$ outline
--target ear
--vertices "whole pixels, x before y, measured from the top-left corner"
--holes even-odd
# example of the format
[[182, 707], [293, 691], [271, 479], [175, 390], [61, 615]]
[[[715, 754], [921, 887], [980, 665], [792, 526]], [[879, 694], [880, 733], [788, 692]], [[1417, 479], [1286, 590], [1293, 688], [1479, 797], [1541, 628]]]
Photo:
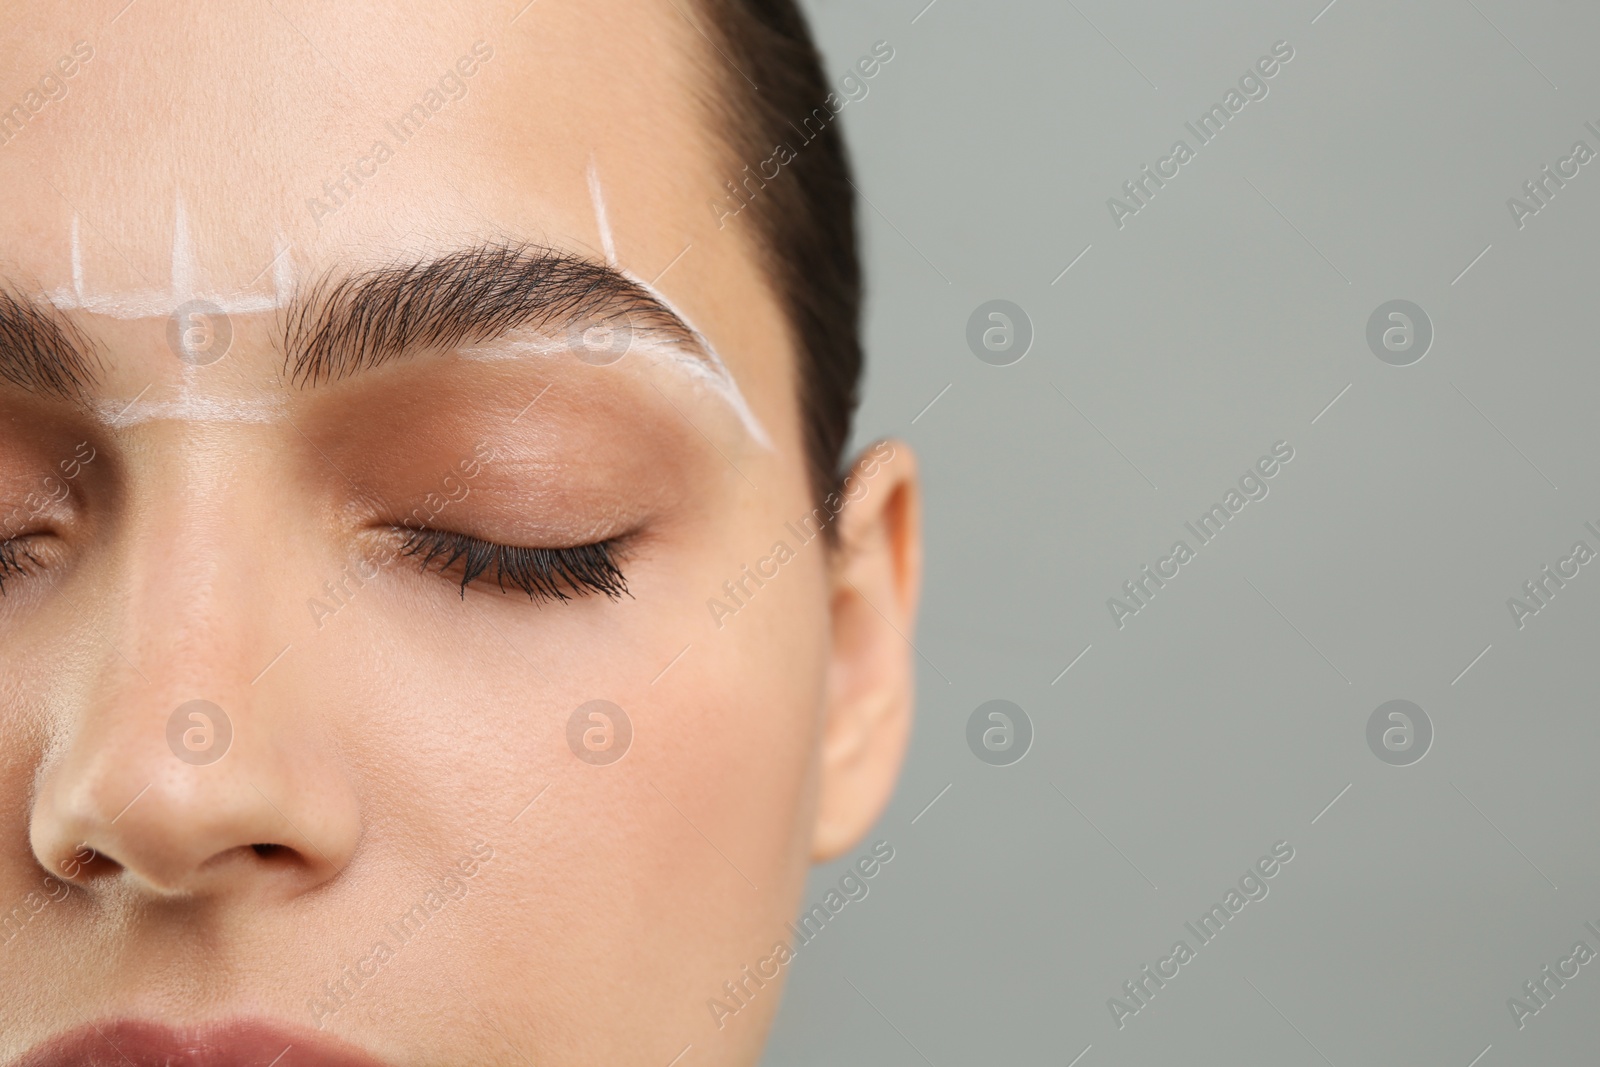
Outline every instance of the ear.
[[880, 441], [861, 453], [841, 491], [846, 501], [838, 519], [839, 542], [832, 568], [830, 606], [832, 641], [826, 689], [819, 799], [811, 851], [814, 863], [829, 860], [852, 846], [878, 818], [891, 795], [907, 743], [913, 708], [914, 668], [913, 631], [921, 581], [922, 557], [920, 494], [915, 457], [903, 441]]

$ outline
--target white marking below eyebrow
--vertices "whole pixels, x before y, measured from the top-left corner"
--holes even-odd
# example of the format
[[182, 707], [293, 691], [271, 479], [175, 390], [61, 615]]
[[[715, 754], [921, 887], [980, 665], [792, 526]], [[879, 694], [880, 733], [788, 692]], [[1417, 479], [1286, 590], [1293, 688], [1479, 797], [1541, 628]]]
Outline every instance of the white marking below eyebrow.
[[200, 422], [267, 423], [275, 421], [284, 415], [287, 404], [284, 397], [268, 397], [257, 400], [194, 396], [186, 391], [174, 400], [105, 400], [95, 406], [102, 423], [115, 429], [154, 421], [181, 420]]
[[83, 260], [80, 216], [74, 211], [70, 226], [71, 287], [46, 292], [45, 297], [58, 311], [78, 310], [120, 319], [165, 318], [191, 300], [205, 300], [227, 315], [241, 315], [274, 311], [287, 305], [293, 294], [295, 278], [286, 240], [281, 233], [274, 237], [273, 292], [203, 292], [198, 287], [198, 267], [186, 205], [180, 192], [175, 199], [169, 290], [137, 290], [113, 294], [87, 293]]
[[[703, 339], [699, 342], [707, 354], [705, 358], [686, 350], [682, 343], [637, 337], [632, 338], [623, 357], [653, 357], [651, 364], [680, 370], [695, 384], [703, 386], [730, 409], [751, 438], [764, 448], [772, 450], [770, 437], [713, 351]], [[609, 347], [605, 344], [592, 344], [585, 340], [576, 344], [564, 339], [526, 338], [494, 342], [454, 350], [455, 356], [477, 362], [498, 362], [513, 361], [528, 355], [567, 355], [579, 350], [603, 352]]]
[[759, 445], [770, 451], [775, 447], [765, 428], [749, 406], [736, 381], [717, 351], [680, 308], [655, 286], [624, 269], [622, 273], [632, 281], [642, 287], [680, 319], [691, 332], [706, 358], [701, 359], [678, 348], [671, 349], [675, 364], [682, 365], [730, 406], [746, 430]]
[[603, 250], [608, 265], [615, 267], [618, 262], [603, 191], [601, 186], [593, 153], [591, 152], [587, 169], [587, 180], [590, 197]]

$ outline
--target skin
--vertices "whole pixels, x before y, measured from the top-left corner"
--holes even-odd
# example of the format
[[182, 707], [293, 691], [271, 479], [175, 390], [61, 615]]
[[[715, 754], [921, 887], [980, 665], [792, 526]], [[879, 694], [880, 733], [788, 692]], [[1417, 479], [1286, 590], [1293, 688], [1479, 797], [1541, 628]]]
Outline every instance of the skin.
[[[80, 39], [95, 55], [0, 153], [0, 273], [30, 296], [71, 284], [69, 220], [80, 213], [85, 281], [97, 292], [156, 291], [169, 285], [176, 198], [183, 197], [198, 271], [212, 291], [269, 291], [275, 240], [286, 242], [300, 280], [490, 240], [533, 241], [604, 261], [585, 176], [591, 158], [602, 178], [620, 266], [650, 279], [691, 246], [656, 284], [716, 346], [775, 446], [758, 448], [713, 404], [610, 368], [424, 354], [314, 389], [284, 384], [281, 326], [273, 313], [235, 315], [233, 347], [214, 365], [189, 367], [168, 348], [165, 319], [69, 313], [100, 356], [90, 407], [129, 401], [282, 402], [272, 420], [157, 418], [112, 427], [79, 405], [0, 384], [0, 512], [17, 507], [82, 451], [65, 495], [24, 524], [38, 565], [6, 580], [0, 610], [0, 912], [22, 906], [28, 918], [0, 944], [0, 1062], [89, 1021], [136, 1018], [184, 1026], [247, 1017], [312, 1027], [312, 1001], [431, 888], [464, 887], [324, 1024], [324, 1031], [394, 1064], [666, 1063], [691, 1043], [694, 1064], [753, 1064], [780, 998], [773, 981], [719, 1029], [706, 1002], [786, 936], [810, 863], [851, 852], [887, 802], [908, 734], [920, 551], [916, 466], [903, 442], [880, 448], [838, 523], [840, 547], [797, 542], [784, 527], [810, 511], [794, 348], [742, 222], [719, 231], [708, 207], [732, 167], [693, 94], [724, 91], [720, 60], [669, 0], [508, 3], [182, 3], [12, 5], [0, 20], [0, 99], [18, 98]], [[491, 454], [438, 523], [504, 544], [560, 546], [628, 533], [622, 566], [631, 596], [538, 603], [398, 560], [314, 611], [354, 562], [395, 545], [390, 527], [486, 445]], [[314, 216], [311, 199], [478, 40], [494, 50], [455, 99], [336, 211]], [[635, 733], [625, 757], [604, 767], [578, 760], [566, 738], [573, 709], [597, 698], [624, 708]], [[201, 766], [178, 759], [167, 739], [173, 711], [197, 698], [221, 707], [234, 733], [224, 758]], [[706, 604], [781, 539], [795, 556], [719, 628]], [[474, 873], [443, 882], [476, 847]]]

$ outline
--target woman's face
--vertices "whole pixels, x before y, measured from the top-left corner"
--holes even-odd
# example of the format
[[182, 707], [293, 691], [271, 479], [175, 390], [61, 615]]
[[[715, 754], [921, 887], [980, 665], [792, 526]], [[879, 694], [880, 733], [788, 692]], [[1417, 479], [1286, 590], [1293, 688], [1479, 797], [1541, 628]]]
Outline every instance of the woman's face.
[[[905, 740], [917, 564], [915, 481], [903, 444], [870, 450], [841, 500], [819, 505], [808, 488], [796, 355], [745, 218], [717, 218], [728, 169], [702, 100], [728, 83], [688, 3], [609, 0], [360, 5], [281, 0], [235, 5], [120, 0], [9, 11], [1, 67], [0, 188], [0, 559], [0, 1062], [339, 1064], [340, 1050], [396, 1064], [751, 1063], [778, 1001], [781, 973], [720, 1019], [707, 1005], [785, 939], [809, 862], [850, 848], [885, 803]], [[835, 524], [846, 550], [830, 549], [819, 526]]]

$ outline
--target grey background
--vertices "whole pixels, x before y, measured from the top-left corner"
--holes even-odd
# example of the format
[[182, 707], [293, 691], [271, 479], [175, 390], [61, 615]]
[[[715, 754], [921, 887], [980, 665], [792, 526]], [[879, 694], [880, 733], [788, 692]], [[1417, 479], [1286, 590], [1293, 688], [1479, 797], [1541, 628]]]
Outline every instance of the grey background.
[[[1600, 923], [1594, 639], [1600, 619], [1600, 565], [1591, 564], [1519, 631], [1505, 602], [1600, 522], [1593, 289], [1600, 160], [1589, 165], [1519, 231], [1505, 202], [1600, 123], [1596, 6], [1495, 0], [1165, 3], [814, 0], [806, 5], [835, 78], [882, 38], [897, 55], [842, 116], [859, 171], [871, 292], [867, 337], [871, 366], [858, 436], [903, 435], [924, 462], [928, 550], [915, 735], [896, 798], [868, 840], [889, 839], [897, 857], [796, 961], [765, 1064], [1158, 1064], [1565, 1064], [1590, 1060], [1600, 1029], [1600, 960], [1589, 965], [1519, 1032], [1505, 1002]], [[1296, 458], [1121, 631], [1105, 604], [1280, 439]], [[1276, 840], [1297, 854], [1252, 904], [1119, 1031], [1106, 1001], [1159, 956]], [[1105, 202], [1176, 139], [1280, 38], [1296, 57], [1120, 231]], [[1032, 351], [1014, 367], [985, 366], [965, 346], [967, 315], [993, 297], [1021, 304], [1036, 329]], [[966, 719], [981, 702], [1015, 700], [1034, 721], [1033, 750], [1012, 767], [984, 765], [965, 746]], [[1416, 301], [1433, 319], [1433, 349], [1409, 368], [1382, 364], [1364, 342], [1368, 314], [1395, 297]], [[1395, 697], [1417, 702], [1434, 722], [1433, 750], [1412, 767], [1386, 766], [1366, 746], [1367, 717]], [[817, 870], [807, 900], [820, 900], [840, 868]]]

